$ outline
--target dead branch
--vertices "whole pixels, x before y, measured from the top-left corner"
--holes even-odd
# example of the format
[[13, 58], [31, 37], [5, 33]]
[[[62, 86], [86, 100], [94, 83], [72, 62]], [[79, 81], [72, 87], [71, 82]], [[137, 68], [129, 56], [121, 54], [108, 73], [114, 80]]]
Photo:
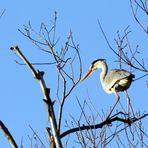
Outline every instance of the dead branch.
[[0, 127], [3, 132], [4, 133], [6, 138], [7, 138], [9, 142], [12, 146], [14, 148], [18, 148], [18, 147], [13, 137], [6, 126], [4, 124], [0, 119]]
[[129, 126], [134, 123], [148, 116], [148, 112], [147, 114], [145, 114], [139, 117], [138, 118], [134, 117], [130, 119], [124, 119], [117, 116], [112, 118], [112, 117], [106, 120], [101, 122], [101, 123], [93, 125], [83, 125], [79, 127], [73, 128], [64, 132], [60, 135], [60, 138], [62, 138], [69, 134], [71, 134], [79, 131], [79, 130], [83, 131], [81, 130], [88, 130], [101, 128], [106, 125], [109, 125], [116, 121], [119, 121], [123, 123], [128, 125]]
[[53, 134], [54, 140], [55, 143], [57, 148], [62, 148], [62, 144], [58, 134], [57, 131], [57, 125], [55, 116], [53, 106], [53, 102], [51, 101], [50, 94], [50, 89], [46, 87], [46, 84], [43, 77], [44, 76], [44, 72], [40, 71], [36, 71], [34, 68], [27, 59], [22, 53], [18, 47], [17, 46], [15, 47], [11, 47], [10, 49], [16, 52], [18, 56], [19, 56], [29, 69], [32, 73], [34, 77], [35, 78], [39, 81], [41, 88], [44, 98], [45, 103], [46, 101], [46, 105], [49, 121], [50, 121], [51, 129]]

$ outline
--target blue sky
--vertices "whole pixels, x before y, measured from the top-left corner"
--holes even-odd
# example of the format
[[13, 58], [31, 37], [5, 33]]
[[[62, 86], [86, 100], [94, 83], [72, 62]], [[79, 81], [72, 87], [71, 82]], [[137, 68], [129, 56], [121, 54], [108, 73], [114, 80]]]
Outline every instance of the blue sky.
[[[140, 47], [141, 54], [137, 56], [140, 58], [147, 59], [147, 37], [136, 23], [132, 15], [130, 7], [129, 0], [120, 1], [116, 0], [108, 1], [107, 0], [101, 1], [93, 0], [95, 1], [82, 1], [74, 0], [76, 1], [40, 0], [37, 1], [33, 0], [24, 0], [20, 1], [16, 0], [11, 1], [5, 0], [0, 3], [0, 12], [2, 12], [5, 8], [6, 10], [3, 16], [0, 20], [0, 28], [1, 36], [0, 53], [1, 57], [0, 61], [1, 75], [0, 79], [1, 83], [0, 88], [1, 91], [0, 96], [0, 118], [7, 126], [19, 145], [21, 143], [21, 139], [23, 136], [23, 143], [24, 147], [28, 147], [29, 143], [28, 135], [32, 136], [32, 132], [29, 126], [30, 124], [43, 140], [46, 141], [44, 129], [48, 124], [44, 102], [42, 101], [43, 97], [38, 83], [32, 76], [29, 70], [24, 66], [17, 65], [14, 60], [18, 59], [16, 55], [8, 49], [12, 46], [18, 45], [26, 56], [29, 59], [34, 62], [48, 60], [48, 57], [44, 54], [40, 54], [36, 47], [18, 31], [18, 29], [22, 29], [24, 24], [27, 24], [29, 20], [35, 28], [38, 29], [41, 22], [49, 23], [54, 14], [54, 11], [57, 11], [58, 17], [57, 30], [57, 34], [60, 38], [60, 44], [65, 41], [70, 30], [72, 30], [75, 41], [80, 45], [80, 50], [83, 66], [83, 74], [87, 71], [92, 61], [97, 58], [106, 58], [110, 68], [114, 68], [118, 64], [114, 62], [117, 58], [108, 47], [103, 37], [98, 25], [97, 20], [99, 18], [109, 40], [113, 47], [117, 48], [114, 40], [117, 30], [124, 30], [129, 24], [131, 32], [130, 39], [133, 49], [138, 44]], [[78, 85], [71, 97], [65, 105], [65, 118], [70, 120], [69, 115], [77, 116], [76, 111], [77, 105], [75, 97], [77, 95], [82, 103], [87, 95], [87, 89], [88, 91], [93, 103], [96, 104], [96, 108], [100, 111], [104, 108], [105, 112], [111, 106], [115, 99], [114, 95], [109, 95], [105, 93], [101, 87], [99, 80], [99, 73], [98, 71], [92, 74], [84, 83]], [[141, 111], [141, 113], [147, 110], [147, 101], [148, 93], [147, 95], [146, 77], [133, 83], [133, 84], [129, 90], [130, 97], [135, 111]], [[52, 68], [44, 67], [40, 67], [40, 69], [47, 70], [46, 74], [47, 76], [47, 85], [53, 87], [53, 90], [56, 86], [55, 82], [51, 75]], [[2, 132], [0, 132], [0, 147], [9, 148], [9, 144], [4, 136]], [[141, 76], [141, 73], [136, 71], [135, 74], [137, 77]], [[126, 103], [123, 95], [121, 100]], [[58, 45], [60, 49], [63, 45]], [[50, 92], [54, 96], [54, 91]]]

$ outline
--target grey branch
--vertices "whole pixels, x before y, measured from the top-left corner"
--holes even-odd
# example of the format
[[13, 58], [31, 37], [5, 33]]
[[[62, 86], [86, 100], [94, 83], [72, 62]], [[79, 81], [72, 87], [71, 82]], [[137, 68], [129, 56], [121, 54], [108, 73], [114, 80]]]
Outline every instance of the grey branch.
[[64, 132], [60, 135], [60, 138], [66, 137], [65, 136], [70, 134], [73, 133], [80, 131], [86, 130], [95, 129], [101, 128], [106, 125], [109, 125], [116, 121], [119, 121], [128, 125], [129, 127], [132, 123], [136, 123], [135, 122], [140, 120], [146, 117], [147, 115], [148, 117], [148, 113], [146, 114], [145, 114], [137, 118], [135, 117], [131, 119], [124, 119], [114, 115], [110, 118], [106, 120], [105, 120], [102, 122], [98, 124], [92, 125], [84, 125], [74, 128], [71, 129]]
[[12, 145], [13, 148], [18, 148], [18, 147], [13, 137], [7, 128], [1, 120], [0, 121], [0, 127], [3, 132], [11, 145]]
[[48, 116], [50, 123], [51, 128], [53, 135], [54, 141], [56, 145], [57, 148], [62, 148], [62, 144], [60, 139], [58, 135], [57, 129], [57, 125], [55, 116], [53, 106], [53, 104], [50, 97], [49, 98], [50, 94], [50, 89], [46, 87], [46, 84], [43, 77], [44, 76], [44, 72], [40, 71], [36, 71], [29, 61], [27, 59], [20, 50], [17, 46], [15, 47], [14, 47], [9, 48], [17, 53], [17, 54], [22, 60], [30, 70], [35, 78], [39, 81], [42, 92], [44, 97], [44, 101], [46, 102], [46, 105]]

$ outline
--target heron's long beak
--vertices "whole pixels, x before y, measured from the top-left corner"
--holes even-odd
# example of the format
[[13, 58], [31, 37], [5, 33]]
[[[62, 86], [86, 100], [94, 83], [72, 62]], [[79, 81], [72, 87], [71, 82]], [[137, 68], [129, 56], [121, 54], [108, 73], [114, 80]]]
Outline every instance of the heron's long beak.
[[91, 67], [82, 78], [81, 81], [82, 82], [84, 80], [91, 74], [92, 70]]

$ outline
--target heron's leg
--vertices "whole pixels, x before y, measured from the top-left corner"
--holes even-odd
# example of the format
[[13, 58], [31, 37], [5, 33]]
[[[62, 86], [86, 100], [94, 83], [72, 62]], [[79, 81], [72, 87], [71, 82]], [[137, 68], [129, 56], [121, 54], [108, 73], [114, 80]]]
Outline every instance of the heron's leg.
[[127, 100], [127, 105], [128, 117], [130, 116], [130, 107], [133, 115], [134, 117], [134, 112], [132, 106], [131, 107], [130, 97], [128, 95], [127, 91], [125, 89], [125, 93]]
[[115, 104], [114, 105], [110, 111], [107, 117], [107, 119], [108, 119], [116, 106], [119, 101], [120, 98], [118, 94], [115, 92], [116, 98]]
[[123, 111], [126, 113], [126, 111], [122, 104], [120, 100], [119, 99], [119, 103]]

